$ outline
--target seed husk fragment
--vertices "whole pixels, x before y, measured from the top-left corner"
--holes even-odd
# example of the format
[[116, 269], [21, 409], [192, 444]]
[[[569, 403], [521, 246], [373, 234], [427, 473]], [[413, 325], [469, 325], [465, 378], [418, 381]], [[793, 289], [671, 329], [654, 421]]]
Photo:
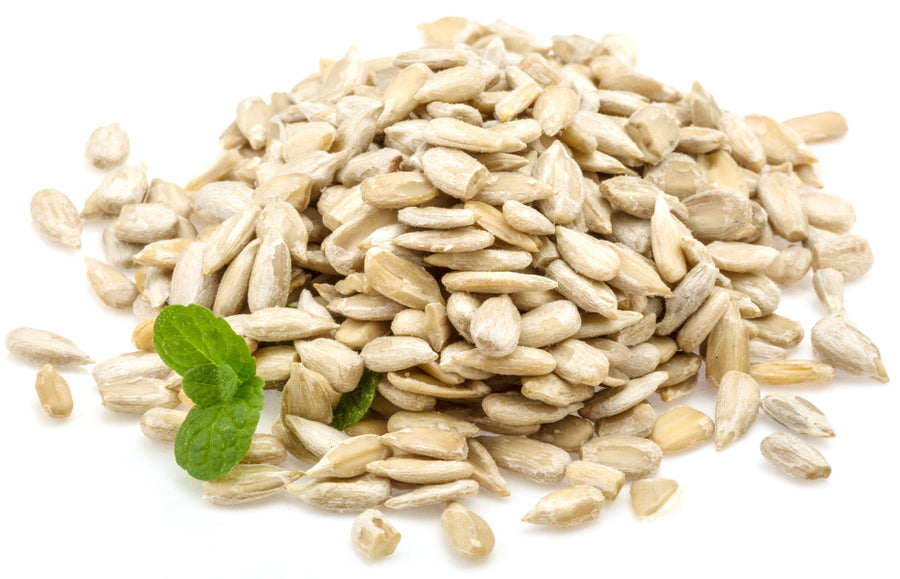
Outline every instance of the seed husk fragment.
[[656, 478], [638, 480], [631, 483], [630, 490], [631, 504], [636, 515], [642, 519], [651, 518], [672, 507], [679, 502], [681, 489], [677, 482], [669, 479]]
[[761, 442], [760, 449], [764, 457], [774, 466], [781, 471], [791, 476], [807, 480], [825, 479], [831, 475], [831, 467], [819, 451], [796, 436], [785, 432], [777, 432], [768, 436]]
[[368, 559], [378, 559], [392, 554], [400, 542], [401, 534], [386, 520], [381, 512], [375, 509], [367, 509], [357, 516], [351, 528], [351, 541]]
[[559, 527], [567, 527], [576, 526], [597, 518], [602, 510], [605, 500], [603, 493], [592, 485], [577, 485], [554, 491], [542, 497], [534, 507], [522, 517], [522, 521], [537, 524], [541, 524]]
[[667, 410], [657, 417], [649, 439], [657, 443], [664, 453], [679, 452], [692, 448], [701, 444], [712, 437], [715, 427], [713, 420], [701, 411], [689, 406], [677, 406]]

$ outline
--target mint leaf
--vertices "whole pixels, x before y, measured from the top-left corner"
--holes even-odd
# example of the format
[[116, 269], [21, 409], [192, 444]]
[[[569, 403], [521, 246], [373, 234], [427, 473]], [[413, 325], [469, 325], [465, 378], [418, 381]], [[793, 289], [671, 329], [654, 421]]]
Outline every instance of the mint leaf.
[[166, 365], [183, 377], [190, 368], [210, 364], [226, 364], [232, 368], [242, 384], [256, 374], [255, 360], [251, 355], [246, 342], [234, 332], [225, 320], [216, 316], [202, 306], [192, 304], [187, 306], [175, 305], [167, 306], [157, 317], [154, 323], [154, 347]]
[[354, 390], [342, 394], [333, 412], [333, 419], [329, 426], [339, 430], [343, 430], [359, 421], [369, 409], [373, 401], [379, 379], [379, 374], [365, 368], [358, 384]]
[[210, 363], [190, 368], [183, 374], [182, 387], [186, 395], [197, 405], [208, 406], [229, 400], [234, 397], [239, 385], [237, 375], [231, 367], [225, 364], [214, 364]]
[[210, 480], [223, 476], [242, 459], [248, 450], [264, 405], [264, 380], [256, 375], [256, 362], [243, 338], [236, 334], [225, 320], [214, 315], [207, 309], [197, 305], [172, 305], [162, 309], [154, 324], [154, 345], [162, 360], [182, 377], [182, 389], [195, 404], [177, 433], [174, 447], [176, 462], [192, 476], [201, 480]]
[[249, 448], [251, 440], [260, 416], [260, 409], [243, 399], [235, 399], [208, 406], [193, 406], [175, 437], [175, 454], [177, 463], [193, 477], [202, 480], [210, 480], [221, 477], [243, 458]]

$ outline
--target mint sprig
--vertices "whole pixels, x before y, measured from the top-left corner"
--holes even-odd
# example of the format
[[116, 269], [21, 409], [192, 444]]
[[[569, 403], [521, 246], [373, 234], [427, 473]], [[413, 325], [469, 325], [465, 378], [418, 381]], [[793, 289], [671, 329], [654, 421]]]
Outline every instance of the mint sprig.
[[264, 404], [263, 380], [256, 375], [256, 363], [245, 341], [233, 331], [226, 321], [199, 305], [169, 305], [161, 311], [154, 324], [154, 346], [164, 363], [182, 376], [182, 386], [186, 395], [195, 403], [175, 437], [175, 461], [193, 477], [202, 480], [212, 480], [225, 474], [242, 459], [248, 450]]

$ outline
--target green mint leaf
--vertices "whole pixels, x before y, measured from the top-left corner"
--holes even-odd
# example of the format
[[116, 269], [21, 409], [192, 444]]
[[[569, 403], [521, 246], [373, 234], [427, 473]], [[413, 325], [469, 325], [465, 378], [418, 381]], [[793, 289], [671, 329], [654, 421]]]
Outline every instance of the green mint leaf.
[[365, 368], [357, 387], [353, 390], [342, 394], [336, 407], [333, 412], [333, 419], [330, 426], [339, 430], [343, 430], [359, 421], [369, 409], [373, 401], [379, 379], [379, 374]]
[[251, 409], [255, 409], [258, 413], [262, 410], [265, 401], [264, 392], [265, 381], [261, 378], [254, 375], [251, 379], [243, 383], [236, 391], [233, 399], [242, 401], [248, 405]]
[[242, 384], [255, 375], [256, 370], [255, 362], [245, 341], [233, 331], [227, 322], [202, 306], [192, 304], [187, 306], [171, 305], [163, 309], [157, 317], [154, 326], [154, 347], [166, 365], [182, 376], [190, 369], [197, 366], [226, 364], [232, 368]]
[[223, 364], [214, 364], [210, 363], [190, 368], [183, 374], [182, 387], [185, 393], [196, 405], [209, 406], [230, 400], [234, 397], [239, 385], [237, 375], [229, 365]]
[[237, 398], [209, 406], [193, 406], [175, 437], [175, 454], [177, 463], [193, 477], [204, 481], [219, 478], [225, 474], [242, 459], [248, 450], [259, 419], [261, 406], [257, 406], [245, 399]]

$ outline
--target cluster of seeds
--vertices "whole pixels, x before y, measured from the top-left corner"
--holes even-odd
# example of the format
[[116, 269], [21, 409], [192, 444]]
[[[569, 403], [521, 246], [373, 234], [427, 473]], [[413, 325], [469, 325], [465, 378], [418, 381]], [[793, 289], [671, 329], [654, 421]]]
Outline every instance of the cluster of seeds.
[[[849, 202], [823, 192], [819, 164], [808, 144], [841, 136], [847, 130], [842, 116], [828, 112], [781, 122], [762, 115], [739, 115], [721, 108], [698, 82], [686, 93], [635, 71], [635, 49], [627, 36], [556, 36], [549, 45], [502, 21], [485, 26], [462, 18], [444, 18], [420, 27], [426, 46], [386, 58], [365, 61], [354, 47], [288, 91], [240, 102], [235, 120], [220, 137], [225, 153], [185, 187], [148, 176], [142, 164], [111, 170], [80, 211], [58, 190], [36, 193], [31, 214], [41, 230], [62, 243], [80, 248], [82, 219], [110, 219], [103, 236], [106, 260], [85, 258], [89, 281], [103, 303], [133, 310], [140, 319], [132, 338], [138, 350], [97, 363], [92, 371], [106, 408], [141, 414], [141, 429], [152, 438], [173, 440], [191, 402], [180, 389], [180, 380], [152, 350], [153, 317], [167, 304], [200, 304], [225, 319], [250, 345], [266, 387], [282, 391], [280, 414], [268, 434], [256, 434], [244, 461], [223, 477], [203, 484], [210, 502], [233, 505], [284, 491], [322, 509], [362, 512], [353, 525], [352, 542], [371, 558], [392, 554], [401, 536], [379, 510], [446, 504], [440, 521], [455, 549], [470, 558], [487, 555], [495, 542], [487, 522], [460, 504], [483, 488], [502, 497], [510, 492], [501, 470], [544, 484], [570, 483], [542, 498], [521, 520], [567, 527], [595, 519], [629, 480], [634, 512], [651, 517], [679, 496], [679, 484], [656, 476], [663, 456], [713, 441], [718, 451], [736, 442], [762, 411], [800, 436], [834, 436], [834, 430], [820, 410], [803, 398], [778, 392], [761, 397], [760, 385], [829, 381], [837, 369], [887, 382], [888, 376], [876, 347], [852, 322], [843, 304], [843, 282], [862, 276], [874, 263], [867, 240], [849, 231], [856, 217]], [[800, 281], [812, 268], [814, 289], [828, 312], [810, 331], [817, 360], [787, 359], [805, 335], [801, 324], [778, 313], [780, 286]], [[780, 470], [805, 479], [828, 477], [831, 467], [817, 450], [794, 434], [779, 431], [762, 441], [761, 453]], [[9, 350], [42, 363], [92, 363], [74, 347], [21, 328], [6, 337]], [[340, 395], [356, 388], [365, 368], [382, 374], [369, 415], [343, 432], [328, 426]], [[128, 154], [128, 138], [116, 124], [96, 131], [85, 150], [97, 167], [116, 167]], [[657, 415], [649, 397], [668, 403], [690, 394], [701, 375], [717, 393], [714, 417], [689, 406], [673, 406]], [[38, 392], [52, 416], [68, 413], [58, 379], [46, 368], [39, 377]], [[288, 454], [309, 465], [305, 472], [279, 466]]]

